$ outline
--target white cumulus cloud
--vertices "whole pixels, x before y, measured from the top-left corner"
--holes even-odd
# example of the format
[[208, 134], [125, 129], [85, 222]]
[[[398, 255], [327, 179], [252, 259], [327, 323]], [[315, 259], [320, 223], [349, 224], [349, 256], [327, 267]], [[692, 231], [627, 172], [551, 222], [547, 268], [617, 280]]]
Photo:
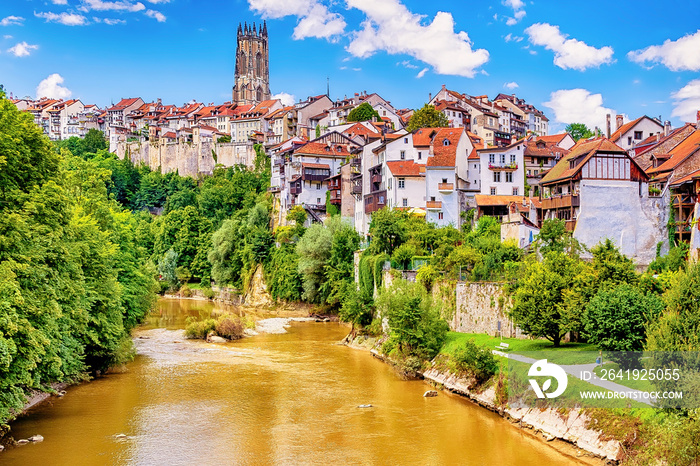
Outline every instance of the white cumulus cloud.
[[427, 73], [428, 69], [429, 68], [423, 68], [416, 76], [416, 78], [420, 79], [421, 78]]
[[423, 16], [411, 12], [397, 0], [386, 0], [379, 2], [375, 0], [347, 0], [348, 7], [357, 9], [367, 15], [361, 30], [353, 33], [353, 39], [346, 49], [353, 56], [366, 58], [379, 51], [384, 51], [390, 54], [405, 54], [432, 66], [437, 74], [443, 74], [473, 77], [477, 69], [489, 60], [489, 52], [484, 49], [472, 50], [472, 43], [467, 33], [463, 31], [455, 33], [454, 28], [455, 24], [451, 14], [446, 12], [438, 12], [430, 24], [422, 25]]
[[514, 12], [514, 17], [507, 17], [506, 23], [509, 27], [516, 24], [525, 17], [526, 13], [524, 9], [525, 5], [522, 0], [504, 0], [503, 4], [508, 7], [512, 8]]
[[90, 0], [82, 0], [82, 6], [79, 8], [84, 11], [88, 11], [92, 10], [99, 11], [107, 11], [111, 10], [120, 11], [136, 12], [145, 10], [145, 5], [140, 2], [133, 3], [129, 1], [120, 0], [116, 1]]
[[274, 94], [271, 99], [279, 99], [281, 102], [283, 106], [291, 106], [295, 104], [296, 100], [294, 95], [284, 92], [280, 92], [282, 93]]
[[63, 12], [59, 14], [51, 12], [44, 12], [36, 13], [35, 11], [34, 15], [39, 18], [42, 18], [46, 20], [46, 22], [54, 22], [69, 26], [80, 26], [88, 24], [87, 17], [77, 14]]
[[510, 33], [504, 37], [504, 39], [507, 43], [512, 41], [517, 42], [521, 42], [524, 38], [519, 36], [515, 36]]
[[14, 26], [12, 25], [22, 26], [25, 19], [23, 17], [15, 16], [8, 16], [0, 20], [0, 26]]
[[145, 14], [149, 17], [153, 18], [157, 20], [157, 22], [165, 22], [167, 18], [161, 13], [157, 11], [153, 10], [147, 10]]
[[68, 5], [67, 0], [51, 0], [52, 3], [58, 5]]
[[17, 57], [22, 57], [29, 56], [33, 50], [36, 50], [40, 47], [37, 45], [30, 45], [25, 40], [8, 49], [7, 52], [14, 54]]
[[606, 129], [606, 114], [616, 115], [615, 110], [603, 106], [603, 98], [601, 94], [591, 94], [588, 90], [579, 88], [578, 89], [560, 90], [551, 93], [549, 101], [542, 104], [551, 109], [554, 113], [554, 118], [556, 122], [564, 124], [577, 123], [585, 123], [591, 131], [596, 127]]
[[329, 39], [344, 32], [346, 23], [341, 15], [328, 10], [327, 6], [315, 0], [288, 0], [284, 1], [274, 0], [248, 0], [250, 9], [265, 18], [276, 19], [288, 16], [297, 16], [298, 22], [293, 34], [294, 39], [299, 40], [309, 37], [324, 38]]
[[529, 37], [530, 42], [535, 45], [544, 46], [545, 48], [554, 52], [554, 64], [563, 69], [574, 69], [582, 71], [591, 67], [598, 67], [603, 64], [612, 63], [613, 52], [613, 47], [605, 46], [599, 49], [588, 45], [585, 43], [576, 39], [567, 39], [568, 36], [561, 33], [558, 26], [554, 26], [547, 23], [537, 23], [524, 30]]
[[518, 82], [506, 82], [508, 83], [504, 83], [503, 87], [512, 90], [517, 88], [520, 86], [516, 83]]
[[671, 95], [674, 101], [674, 107], [671, 116], [676, 117], [688, 122], [696, 122], [696, 113], [700, 108], [700, 79], [696, 79], [691, 81], [685, 86]]
[[47, 97], [57, 99], [68, 99], [73, 93], [67, 88], [61, 85], [64, 81], [63, 77], [57, 73], [54, 73], [49, 76], [40, 82], [36, 90], [36, 98]]
[[647, 62], [656, 63], [660, 63], [664, 65], [672, 71], [683, 71], [685, 70], [696, 71], [700, 70], [700, 28], [696, 33], [687, 35], [675, 41], [668, 39], [661, 45], [653, 45], [646, 48], [629, 52], [627, 56], [630, 60], [642, 64]]

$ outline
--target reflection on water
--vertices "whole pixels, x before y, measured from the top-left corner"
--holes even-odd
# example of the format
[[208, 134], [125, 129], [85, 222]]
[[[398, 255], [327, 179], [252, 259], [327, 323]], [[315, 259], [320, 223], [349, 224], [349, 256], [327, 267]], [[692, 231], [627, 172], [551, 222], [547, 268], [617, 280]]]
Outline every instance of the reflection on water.
[[[456, 396], [442, 392], [435, 398], [422, 398], [427, 386], [421, 381], [402, 381], [390, 368], [367, 353], [335, 344], [347, 333], [347, 327], [334, 323], [293, 323], [287, 334], [258, 336], [219, 346], [183, 340], [179, 331], [188, 315], [205, 316], [214, 311], [214, 304], [204, 302], [163, 300], [147, 325], [136, 333], [146, 344], [148, 356], [140, 355], [126, 370], [70, 389], [65, 397], [46, 404], [13, 425], [15, 439], [41, 433], [46, 439], [43, 443], [15, 448], [0, 455], [1, 464], [95, 465], [99, 464], [174, 465], [207, 464], [516, 464], [520, 465], [569, 464], [577, 460], [562, 454], [495, 415]], [[373, 404], [369, 409], [356, 408], [362, 404]], [[115, 434], [125, 434], [128, 438], [116, 439]]]

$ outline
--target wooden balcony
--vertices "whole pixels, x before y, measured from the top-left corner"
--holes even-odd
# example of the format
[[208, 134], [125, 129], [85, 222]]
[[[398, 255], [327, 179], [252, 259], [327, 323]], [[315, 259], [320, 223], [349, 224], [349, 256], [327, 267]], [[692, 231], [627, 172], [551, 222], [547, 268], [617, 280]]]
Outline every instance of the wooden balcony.
[[297, 195], [301, 193], [302, 192], [302, 188], [301, 185], [292, 184], [290, 187], [290, 193], [294, 195]]
[[384, 191], [379, 191], [369, 194], [364, 197], [365, 211], [366, 214], [370, 214], [382, 208], [386, 205], [386, 190], [382, 190]]
[[352, 194], [361, 194], [362, 192], [362, 188], [361, 184], [359, 185], [353, 185], [352, 188]]
[[426, 201], [426, 209], [429, 210], [438, 210], [442, 209], [442, 202], [440, 201]]
[[565, 226], [567, 231], [572, 232], [574, 231], [576, 223], [576, 220], [569, 220], [565, 221]]
[[325, 181], [330, 175], [330, 171], [326, 172], [328, 173], [320, 174], [316, 174], [306, 173], [306, 172], [302, 174], [302, 179], [305, 181]]
[[545, 210], [562, 208], [579, 207], [580, 205], [580, 197], [577, 195], [565, 194], [567, 195], [549, 197], [551, 198], [542, 199], [542, 208]]
[[382, 175], [380, 174], [375, 174], [371, 175], [371, 183], [378, 183], [378, 184], [382, 182]]
[[448, 194], [453, 192], [454, 190], [454, 184], [452, 183], [439, 183], [438, 186], [438, 190], [440, 193], [444, 193]]
[[338, 188], [337, 190], [331, 190], [330, 193], [330, 200], [331, 204], [338, 205], [342, 204], [341, 203], [342, 197], [341, 192]]

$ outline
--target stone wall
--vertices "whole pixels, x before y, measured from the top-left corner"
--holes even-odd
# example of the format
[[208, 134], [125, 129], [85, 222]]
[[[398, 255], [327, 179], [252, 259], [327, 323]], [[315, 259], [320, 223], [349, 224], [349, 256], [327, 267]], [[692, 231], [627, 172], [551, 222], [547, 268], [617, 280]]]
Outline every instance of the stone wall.
[[239, 164], [251, 165], [249, 154], [244, 157], [237, 157], [235, 153], [235, 145], [231, 143], [225, 143], [201, 142], [197, 144], [178, 142], [168, 143], [152, 142], [118, 142], [116, 152], [117, 156], [122, 159], [128, 155], [134, 164], [145, 164], [153, 170], [160, 170], [164, 173], [176, 171], [181, 175], [195, 177], [201, 174], [211, 175], [216, 164], [226, 166], [233, 166]]
[[668, 253], [667, 226], [669, 211], [669, 195], [667, 190], [659, 197], [649, 197], [646, 183], [640, 184], [622, 180], [582, 180], [580, 188], [581, 209], [579, 213], [574, 236], [578, 241], [590, 248], [608, 238], [613, 241], [623, 254], [629, 257], [639, 266], [646, 266], [655, 259], [657, 243], [663, 243], [661, 255]]
[[495, 336], [500, 336], [512, 338], [525, 338], [522, 332], [512, 322], [506, 314], [510, 301], [503, 291], [503, 284], [497, 283], [458, 283], [456, 287], [456, 310], [450, 324], [450, 330], [468, 333], [483, 333]]

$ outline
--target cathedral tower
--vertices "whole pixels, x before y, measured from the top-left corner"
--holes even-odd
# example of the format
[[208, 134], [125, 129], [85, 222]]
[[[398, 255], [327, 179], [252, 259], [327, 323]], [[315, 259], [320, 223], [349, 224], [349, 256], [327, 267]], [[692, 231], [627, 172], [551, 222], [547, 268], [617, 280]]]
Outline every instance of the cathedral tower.
[[251, 28], [245, 23], [243, 27], [239, 24], [237, 34], [237, 44], [235, 74], [235, 83], [233, 89], [233, 102], [239, 104], [252, 104], [270, 99], [269, 78], [269, 65], [268, 34], [265, 21], [257, 30], [254, 22]]

